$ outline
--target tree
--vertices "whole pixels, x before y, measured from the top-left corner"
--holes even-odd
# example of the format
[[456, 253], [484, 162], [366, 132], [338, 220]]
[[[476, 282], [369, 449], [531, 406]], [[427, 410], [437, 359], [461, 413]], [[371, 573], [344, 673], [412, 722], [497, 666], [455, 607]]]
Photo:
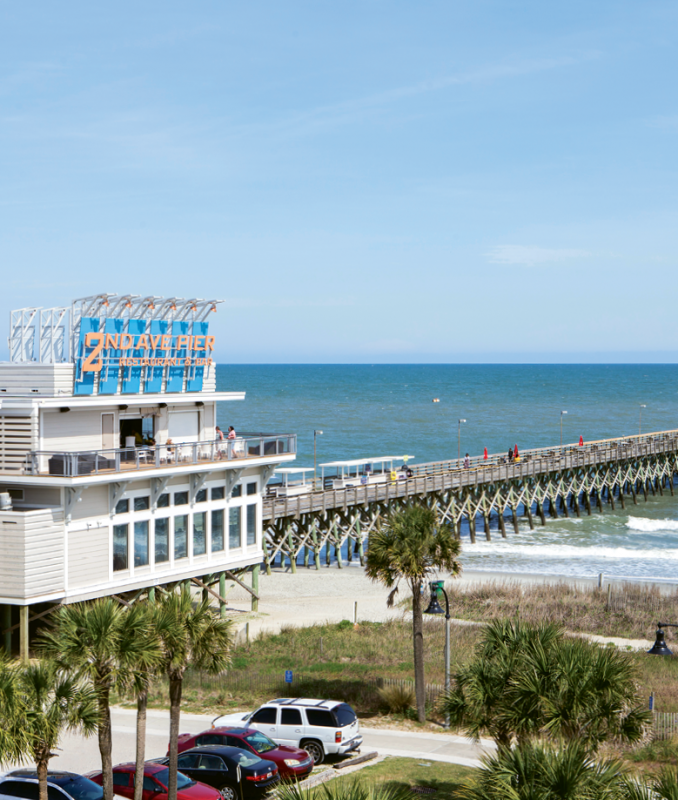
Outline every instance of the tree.
[[460, 550], [460, 544], [451, 526], [446, 523], [438, 523], [435, 512], [424, 506], [414, 505], [390, 515], [385, 524], [370, 536], [366, 562], [366, 573], [370, 579], [383, 583], [387, 588], [391, 588], [387, 603], [392, 606], [401, 580], [408, 582], [412, 595], [412, 611], [415, 688], [418, 718], [420, 722], [425, 722], [425, 693], [422, 592], [424, 582], [435, 569], [458, 575], [462, 569], [456, 559]]
[[533, 625], [496, 620], [486, 628], [473, 660], [454, 676], [454, 689], [443, 699], [442, 706], [452, 723], [462, 727], [476, 740], [484, 733], [489, 734], [500, 748], [508, 748], [513, 742], [524, 743], [530, 739], [545, 736], [555, 741], [577, 741], [594, 753], [602, 742], [614, 739], [628, 743], [638, 741], [643, 735], [651, 716], [638, 702], [635, 670], [629, 659], [622, 653], [581, 640], [566, 640], [561, 629], [549, 624]]
[[209, 606], [209, 600], [205, 598], [195, 606], [190, 590], [183, 588], [180, 593], [170, 593], [164, 596], [155, 614], [155, 629], [161, 641], [163, 652], [162, 659], [163, 671], [168, 675], [170, 699], [170, 732], [168, 800], [177, 800], [177, 776], [178, 740], [183, 677], [188, 666], [214, 674], [224, 671], [230, 662], [230, 651], [233, 641], [233, 622], [229, 619], [222, 619], [215, 615]]
[[104, 800], [113, 800], [111, 719], [110, 714], [110, 693], [117, 686], [123, 687], [125, 678], [132, 666], [138, 669], [148, 655], [148, 644], [143, 632], [146, 622], [142, 615], [129, 615], [126, 609], [112, 598], [101, 598], [93, 602], [62, 606], [52, 616], [52, 628], [41, 633], [38, 642], [39, 651], [55, 660], [60, 668], [77, 676], [89, 680], [96, 694], [99, 714], [98, 725], [99, 748], [101, 757]]
[[47, 777], [49, 760], [55, 755], [54, 751], [63, 731], [78, 731], [87, 736], [97, 732], [98, 717], [96, 696], [91, 686], [79, 678], [65, 674], [53, 661], [44, 660], [21, 667], [15, 667], [22, 725], [27, 739], [27, 752], [35, 763], [39, 782], [39, 800], [48, 800]]
[[25, 756], [29, 746], [28, 731], [22, 723], [23, 709], [16, 670], [11, 668], [9, 659], [4, 653], [0, 653], [0, 721], [0, 767], [4, 768], [21, 761]]
[[493, 756], [483, 758], [483, 764], [477, 775], [458, 791], [458, 795], [464, 800], [623, 800], [626, 783], [621, 763], [610, 760], [599, 762], [592, 759], [583, 745], [573, 741], [561, 748], [537, 745], [529, 741], [514, 748], [502, 748]]

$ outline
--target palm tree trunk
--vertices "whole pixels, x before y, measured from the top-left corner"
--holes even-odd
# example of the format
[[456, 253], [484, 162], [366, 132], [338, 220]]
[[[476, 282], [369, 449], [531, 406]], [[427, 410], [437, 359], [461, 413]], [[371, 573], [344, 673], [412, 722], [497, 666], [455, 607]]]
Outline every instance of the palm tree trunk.
[[423, 621], [421, 587], [421, 581], [413, 581], [411, 585], [413, 600], [412, 605], [413, 643], [414, 657], [415, 691], [418, 721], [421, 723], [425, 722], [425, 685], [423, 631]]
[[134, 792], [134, 800], [142, 800], [144, 771], [146, 729], [148, 690], [146, 689], [139, 693], [137, 699], [136, 742], [136, 762]]
[[180, 715], [180, 708], [182, 689], [182, 676], [178, 676], [170, 674], [169, 679], [170, 707], [170, 736], [169, 759], [169, 775], [168, 800], [177, 800], [177, 781], [178, 759], [178, 742]]
[[47, 784], [48, 764], [48, 759], [41, 758], [36, 762], [38, 780], [39, 782], [39, 800], [48, 800], [48, 788]]
[[112, 746], [111, 723], [109, 701], [109, 690], [107, 686], [98, 686], [99, 721], [98, 738], [102, 770], [103, 800], [113, 800], [112, 751]]

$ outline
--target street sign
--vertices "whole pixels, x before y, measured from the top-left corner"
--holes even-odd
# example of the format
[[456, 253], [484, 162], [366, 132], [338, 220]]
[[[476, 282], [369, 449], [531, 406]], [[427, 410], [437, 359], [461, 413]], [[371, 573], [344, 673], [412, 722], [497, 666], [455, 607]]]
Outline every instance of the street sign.
[[293, 671], [291, 670], [286, 670], [285, 673], [285, 682], [291, 684], [293, 681]]

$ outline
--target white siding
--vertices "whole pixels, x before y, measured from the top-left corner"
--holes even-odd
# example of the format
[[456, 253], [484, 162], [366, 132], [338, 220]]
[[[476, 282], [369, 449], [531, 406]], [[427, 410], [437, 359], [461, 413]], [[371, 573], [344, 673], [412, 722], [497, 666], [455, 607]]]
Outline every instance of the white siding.
[[26, 456], [35, 446], [37, 431], [37, 418], [30, 416], [0, 415], [0, 472], [23, 472], [26, 464]]
[[42, 444], [41, 449], [46, 451], [71, 452], [102, 449], [102, 429], [101, 414], [103, 410], [79, 410], [73, 409], [65, 414], [58, 411], [44, 411], [42, 417], [42, 428], [41, 432]]
[[45, 509], [40, 511], [18, 512], [0, 512], [0, 593], [2, 597], [17, 599], [28, 599], [49, 593], [64, 593], [64, 532], [63, 515], [61, 509]]
[[77, 520], [98, 517], [106, 517], [109, 513], [109, 489], [108, 485], [100, 486], [100, 485], [85, 489], [82, 493], [79, 501], [74, 504], [71, 517], [73, 521]]
[[73, 391], [73, 364], [54, 364], [16, 363], [6, 362], [0, 364], [0, 396], [4, 393], [16, 395], [70, 395]]
[[82, 588], [90, 586], [96, 588], [108, 582], [109, 576], [109, 527], [99, 527], [88, 529], [68, 532], [68, 578], [69, 592], [75, 588]]

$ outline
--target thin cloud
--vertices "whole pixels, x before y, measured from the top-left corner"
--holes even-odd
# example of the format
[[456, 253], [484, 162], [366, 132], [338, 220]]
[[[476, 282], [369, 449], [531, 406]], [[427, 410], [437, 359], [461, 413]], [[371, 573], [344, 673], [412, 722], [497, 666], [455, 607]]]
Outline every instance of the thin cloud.
[[510, 245], [499, 245], [494, 247], [486, 254], [489, 263], [511, 265], [536, 266], [544, 264], [556, 263], [590, 257], [591, 253], [586, 250], [566, 248], [557, 249], [534, 246]]

